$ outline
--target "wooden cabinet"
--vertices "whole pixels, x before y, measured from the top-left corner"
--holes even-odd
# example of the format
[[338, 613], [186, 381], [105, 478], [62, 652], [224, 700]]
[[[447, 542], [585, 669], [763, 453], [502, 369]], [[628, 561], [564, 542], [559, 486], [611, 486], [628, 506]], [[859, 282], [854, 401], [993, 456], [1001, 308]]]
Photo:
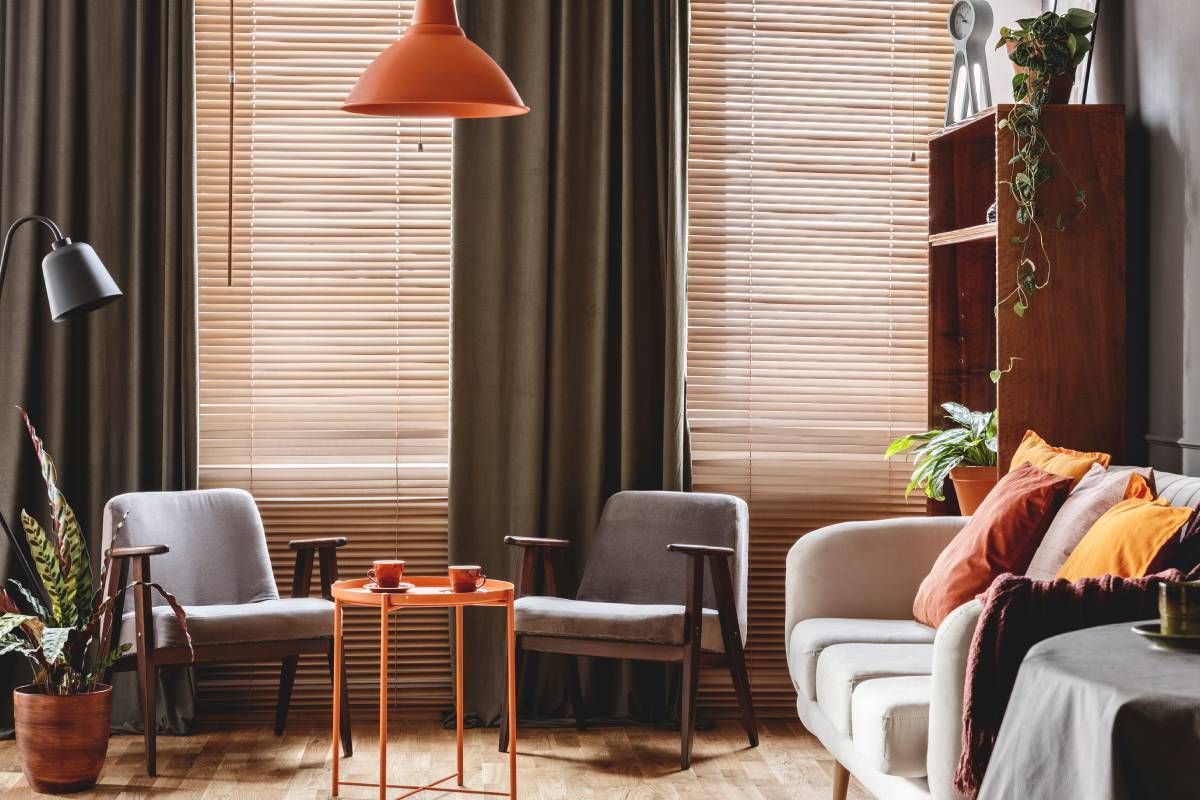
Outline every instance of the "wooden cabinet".
[[[1049, 286], [1037, 292], [1023, 318], [1016, 315], [1009, 304], [996, 310], [996, 300], [1015, 287], [1020, 249], [1012, 240], [1025, 231], [1015, 220], [1016, 207], [1005, 181], [1011, 177], [1012, 134], [996, 127], [1012, 107], [1002, 104], [932, 135], [929, 142], [929, 413], [931, 427], [945, 424], [941, 403], [955, 400], [980, 411], [995, 406], [999, 412], [999, 459], [1004, 469], [1026, 429], [1035, 429], [1053, 443], [1077, 449], [1107, 451], [1120, 463], [1125, 445], [1125, 123], [1122, 105], [1070, 105], [1046, 107], [1043, 117], [1046, 138], [1086, 196], [1086, 209], [1060, 232], [1053, 229], [1057, 212], [1074, 208], [1074, 187], [1051, 155], [1045, 158], [1056, 174], [1038, 190], [1051, 273]], [[994, 384], [988, 373], [1017, 357], [1014, 368]], [[998, 198], [997, 222], [986, 223], [987, 208]]]

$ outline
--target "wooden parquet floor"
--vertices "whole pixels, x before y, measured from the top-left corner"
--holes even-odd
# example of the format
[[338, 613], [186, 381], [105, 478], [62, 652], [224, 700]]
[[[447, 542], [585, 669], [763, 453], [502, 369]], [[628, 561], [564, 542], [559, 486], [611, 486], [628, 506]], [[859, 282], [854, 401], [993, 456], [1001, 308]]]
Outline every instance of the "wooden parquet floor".
[[[768, 721], [761, 725], [761, 746], [750, 750], [737, 724], [723, 720], [714, 730], [697, 732], [692, 769], [678, 771], [678, 736], [671, 731], [640, 728], [599, 727], [583, 731], [522, 727], [519, 737], [519, 796], [521, 800], [704, 800], [827, 800], [831, 794], [832, 760], [798, 722]], [[141, 737], [112, 737], [106, 768], [95, 790], [72, 797], [129, 800], [136, 798], [218, 800], [325, 800], [329, 798], [329, 730], [323, 725], [295, 723], [282, 738], [273, 736], [269, 722], [251, 724], [205, 724], [191, 737], [159, 737], [159, 776], [151, 779], [144, 774]], [[454, 770], [454, 734], [429, 721], [406, 726], [393, 723], [395, 731], [389, 739], [389, 767], [393, 783], [441, 777]], [[506, 788], [505, 757], [496, 750], [496, 731], [466, 731], [467, 786], [475, 788]], [[347, 780], [375, 780], [377, 735], [368, 724], [355, 730], [356, 755], [342, 763]], [[32, 793], [22, 776], [13, 741], [0, 742], [0, 799], [42, 797]], [[372, 789], [343, 789], [341, 798], [371, 800], [378, 796]], [[461, 800], [469, 795], [430, 791], [413, 800]], [[852, 782], [850, 798], [869, 800], [869, 795]]]

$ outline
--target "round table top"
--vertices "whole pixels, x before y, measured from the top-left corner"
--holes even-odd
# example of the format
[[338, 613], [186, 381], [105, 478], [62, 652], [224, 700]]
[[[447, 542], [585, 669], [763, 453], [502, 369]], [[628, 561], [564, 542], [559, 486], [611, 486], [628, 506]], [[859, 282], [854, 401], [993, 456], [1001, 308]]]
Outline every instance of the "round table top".
[[451, 590], [448, 576], [405, 576], [404, 582], [414, 584], [414, 588], [404, 592], [376, 592], [365, 588], [371, 579], [363, 578], [336, 581], [332, 586], [332, 593], [335, 599], [350, 605], [399, 607], [410, 606], [440, 607], [493, 604], [506, 604], [512, 601], [514, 585], [507, 581], [487, 579], [483, 587], [473, 592], [455, 592]]
[[1191, 770], [1180, 770], [1179, 765], [1193, 762], [1200, 751], [1200, 654], [1159, 650], [1131, 630], [1133, 623], [1119, 623], [1089, 628], [1049, 638], [1032, 647], [1023, 659], [979, 796], [983, 800], [1018, 797], [1155, 798], [1196, 798], [1196, 781]]

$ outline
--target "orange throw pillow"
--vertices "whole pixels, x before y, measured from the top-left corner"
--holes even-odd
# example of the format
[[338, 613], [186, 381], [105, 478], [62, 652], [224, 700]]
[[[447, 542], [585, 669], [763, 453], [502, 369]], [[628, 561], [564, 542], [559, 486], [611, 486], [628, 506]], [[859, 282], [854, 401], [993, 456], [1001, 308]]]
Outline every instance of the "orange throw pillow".
[[1172, 507], [1165, 498], [1151, 500], [1132, 498], [1116, 504], [1096, 521], [1060, 568], [1056, 576], [1073, 582], [1082, 578], [1109, 575], [1124, 577], [1142, 577], [1163, 548], [1172, 546], [1177, 535], [1190, 520], [1194, 511], [1191, 507]]
[[914, 619], [934, 628], [956, 608], [986, 590], [997, 576], [1004, 573], [1024, 574], [1053, 517], [1070, 491], [1072, 480], [1026, 464], [1006, 474], [990, 492], [965, 526], [942, 552], [919, 588], [914, 604]]
[[1071, 478], [1074, 483], [1078, 483], [1087, 473], [1093, 464], [1099, 464], [1107, 470], [1111, 458], [1109, 454], [1098, 452], [1082, 452], [1050, 445], [1040, 436], [1032, 430], [1027, 430], [1010, 463], [1010, 472], [1027, 463], [1054, 474]]

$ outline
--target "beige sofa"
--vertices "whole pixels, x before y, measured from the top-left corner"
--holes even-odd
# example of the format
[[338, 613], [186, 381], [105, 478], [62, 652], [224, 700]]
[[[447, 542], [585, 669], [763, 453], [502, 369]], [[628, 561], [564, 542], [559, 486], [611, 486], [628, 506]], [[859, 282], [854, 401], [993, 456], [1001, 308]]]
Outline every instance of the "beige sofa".
[[[843, 789], [846, 769], [877, 797], [890, 800], [959, 798], [951, 783], [961, 748], [963, 687], [970, 644], [982, 606], [975, 600], [956, 609], [936, 631], [912, 620], [912, 605], [918, 587], [942, 549], [967, 521], [964, 517], [912, 517], [832, 525], [803, 536], [787, 555], [785, 638], [790, 673], [797, 692], [799, 718], [841, 765], [834, 789], [835, 799]], [[1177, 505], [1195, 505], [1200, 498], [1200, 479], [1156, 472], [1158, 493]]]

